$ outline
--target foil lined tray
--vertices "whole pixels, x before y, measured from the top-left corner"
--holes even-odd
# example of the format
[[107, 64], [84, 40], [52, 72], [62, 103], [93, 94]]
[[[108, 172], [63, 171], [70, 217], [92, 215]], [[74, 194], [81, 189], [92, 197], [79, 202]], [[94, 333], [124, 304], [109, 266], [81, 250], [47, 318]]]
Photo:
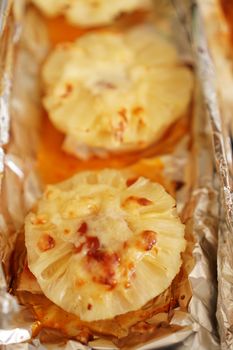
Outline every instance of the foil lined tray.
[[[233, 105], [232, 101], [233, 83], [233, 68], [232, 45], [228, 25], [219, 0], [211, 0], [207, 3], [200, 3], [201, 11], [205, 24], [209, 48], [213, 58], [215, 74], [217, 82], [218, 102], [221, 108], [223, 124], [216, 131], [219, 139], [216, 143], [217, 148], [217, 156], [222, 158], [222, 161], [218, 160], [217, 164], [222, 180], [221, 189], [222, 195], [221, 202], [223, 206], [220, 213], [220, 222], [218, 244], [218, 292], [217, 317], [222, 349], [233, 349], [233, 253], [233, 232], [232, 225], [233, 221], [232, 204], [232, 171], [233, 167], [232, 158], [232, 117]], [[214, 95], [212, 89], [208, 89], [207, 94], [209, 98]], [[220, 150], [225, 147], [225, 153]]]
[[[204, 39], [204, 32], [200, 19], [198, 8], [195, 2], [160, 0], [161, 5], [175, 18], [177, 44], [183, 53], [194, 61], [195, 71], [199, 73], [194, 100], [194, 115], [192, 123], [191, 135], [187, 135], [193, 144], [187, 153], [187, 144], [182, 139], [173, 153], [162, 157], [165, 167], [165, 174], [173, 180], [185, 182], [185, 187], [177, 193], [178, 207], [194, 240], [192, 253], [195, 263], [188, 279], [192, 289], [192, 297], [189, 303], [187, 313], [178, 308], [171, 319], [171, 323], [180, 326], [181, 330], [150, 341], [136, 348], [141, 349], [154, 349], [172, 346], [173, 349], [219, 349], [215, 315], [217, 295], [216, 282], [216, 255], [219, 211], [218, 200], [219, 196], [215, 165], [219, 171], [225, 201], [229, 198], [229, 186], [224, 145], [221, 132], [221, 125], [216, 96], [213, 87], [213, 73], [209, 56]], [[26, 307], [18, 306], [15, 298], [7, 292], [11, 281], [11, 255], [14, 250], [18, 233], [21, 230], [25, 214], [40, 194], [41, 186], [34, 167], [37, 144], [40, 113], [40, 91], [34, 80], [38, 73], [39, 64], [46, 54], [49, 44], [42, 30], [37, 30], [37, 17], [27, 19], [24, 15], [24, 3], [22, 0], [14, 12], [13, 22], [9, 22], [13, 15], [6, 14], [5, 23], [11, 27], [16, 39], [8, 36], [7, 44], [13, 52], [17, 40], [18, 54], [16, 58], [13, 77], [8, 74], [6, 83], [1, 91], [3, 104], [0, 110], [1, 116], [5, 110], [7, 117], [1, 120], [0, 137], [3, 146], [1, 167], [3, 175], [0, 208], [0, 239], [3, 268], [0, 272], [1, 291], [0, 295], [1, 311], [0, 335], [0, 342], [5, 350], [13, 349], [16, 343], [22, 349], [34, 349], [116, 349], [114, 345], [101, 339], [97, 339], [85, 346], [72, 340], [66, 343], [42, 344], [39, 339], [31, 339], [33, 321]], [[0, 48], [2, 54], [8, 51], [3, 43]], [[13, 85], [12, 97], [9, 101], [9, 88]], [[24, 32], [18, 39], [17, 32], [18, 28]], [[215, 161], [213, 155], [212, 142], [215, 147]], [[11, 123], [11, 133], [9, 139], [9, 119]], [[12, 70], [12, 58], [8, 64]], [[22, 36], [25, 40], [25, 32], [27, 40], [22, 43]], [[194, 54], [189, 47], [194, 46]], [[3, 29], [2, 39], [6, 33]], [[33, 121], [28, 117], [34, 115]], [[11, 2], [5, 2], [9, 7]], [[25, 31], [25, 22], [28, 27]]]

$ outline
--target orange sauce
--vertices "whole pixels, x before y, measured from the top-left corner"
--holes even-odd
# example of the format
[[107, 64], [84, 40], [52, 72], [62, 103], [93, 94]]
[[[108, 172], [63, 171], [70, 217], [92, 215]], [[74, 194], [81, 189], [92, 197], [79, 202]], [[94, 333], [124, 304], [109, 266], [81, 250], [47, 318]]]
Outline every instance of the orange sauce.
[[50, 42], [53, 46], [59, 43], [74, 41], [74, 40], [90, 31], [91, 31], [91, 29], [87, 29], [70, 25], [66, 21], [63, 17], [55, 17], [57, 18], [47, 19], [45, 17], [45, 21], [48, 31]]
[[79, 159], [74, 156], [68, 154], [62, 150], [62, 144], [65, 136], [52, 125], [47, 116], [44, 116], [42, 124], [41, 135], [38, 156], [38, 170], [42, 180], [45, 184], [58, 182], [64, 180], [73, 175], [77, 172], [87, 170], [94, 170], [101, 169], [106, 167], [113, 168], [133, 167], [135, 171], [141, 175], [151, 177], [157, 170], [160, 174], [163, 169], [162, 163], [158, 159], [153, 162], [153, 164], [147, 165], [140, 163], [140, 159], [154, 157], [169, 153], [174, 149], [177, 143], [185, 134], [189, 132], [189, 123], [188, 116], [182, 118], [170, 128], [159, 142], [142, 152], [123, 155], [112, 155], [105, 159], [94, 157], [87, 161]]
[[70, 42], [75, 40], [79, 37], [89, 32], [94, 31], [121, 31], [127, 28], [143, 22], [148, 17], [148, 13], [144, 11], [135, 11], [133, 14], [123, 15], [114, 25], [95, 28], [90, 27], [86, 28], [81, 27], [72, 25], [67, 22], [64, 17], [46, 18], [44, 20], [48, 31], [50, 42], [53, 46], [59, 43]]

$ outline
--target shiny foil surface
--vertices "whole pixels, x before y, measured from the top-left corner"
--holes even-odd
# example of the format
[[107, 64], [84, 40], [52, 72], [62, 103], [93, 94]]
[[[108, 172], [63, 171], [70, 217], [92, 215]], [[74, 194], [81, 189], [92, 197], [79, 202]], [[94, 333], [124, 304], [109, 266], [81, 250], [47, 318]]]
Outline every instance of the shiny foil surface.
[[[214, 64], [213, 68], [215, 72], [217, 90], [218, 96], [217, 96], [221, 111], [223, 124], [216, 123], [219, 118], [215, 118], [216, 128], [215, 126], [216, 139], [215, 143], [216, 147], [217, 165], [222, 180], [221, 189], [222, 200], [223, 206], [221, 212], [221, 219], [219, 231], [218, 248], [218, 293], [217, 316], [222, 349], [233, 349], [233, 248], [233, 235], [232, 224], [233, 220], [232, 207], [232, 171], [233, 167], [232, 160], [232, 116], [233, 104], [232, 100], [233, 82], [233, 67], [232, 44], [230, 40], [230, 33], [227, 21], [221, 6], [221, 2], [217, 0], [211, 0], [205, 3], [200, 3], [201, 11], [205, 26], [208, 44], [213, 60]], [[210, 86], [207, 91], [210, 100], [214, 95], [213, 90]], [[224, 144], [226, 152], [221, 152]]]
[[[139, 349], [154, 349], [170, 347], [174, 349], [220, 349], [215, 316], [217, 297], [216, 273], [217, 259], [217, 236], [219, 228], [219, 183], [215, 170], [216, 166], [220, 175], [220, 182], [224, 189], [223, 194], [225, 200], [229, 199], [229, 181], [226, 175], [227, 167], [219, 113], [213, 82], [213, 75], [210, 58], [204, 40], [204, 31], [200, 21], [199, 11], [195, 2], [162, 0], [155, 3], [155, 18], [161, 31], [173, 28], [174, 39], [185, 61], [193, 67], [197, 77], [193, 102], [193, 116], [189, 133], [180, 139], [173, 151], [158, 157], [164, 166], [164, 175], [172, 181], [185, 184], [176, 193], [178, 210], [186, 226], [188, 245], [184, 258], [184, 271], [188, 272], [188, 277], [177, 289], [177, 293], [185, 292], [190, 302], [180, 304], [169, 313], [169, 324], [162, 325], [164, 315], [159, 314], [163, 336], [149, 337], [145, 342], [132, 347]], [[0, 117], [1, 115], [0, 137], [2, 148], [0, 155], [2, 179], [0, 203], [0, 239], [2, 267], [0, 271], [0, 343], [3, 349], [97, 349], [118, 349], [113, 343], [99, 336], [85, 346], [74, 340], [70, 340], [46, 329], [42, 333], [34, 334], [37, 323], [33, 318], [25, 296], [23, 305], [18, 305], [15, 295], [13, 276], [16, 278], [18, 270], [13, 267], [17, 262], [19, 270], [23, 259], [18, 239], [23, 228], [24, 217], [40, 195], [43, 185], [37, 174], [36, 161], [42, 110], [41, 103], [41, 90], [38, 78], [41, 64], [46, 56], [50, 45], [42, 17], [31, 7], [27, 7], [25, 1], [16, 2], [10, 12], [5, 10], [1, 12], [5, 22], [1, 35], [0, 55], [8, 55], [7, 68], [1, 67], [5, 76], [1, 93]], [[13, 34], [5, 39], [7, 24]], [[151, 325], [158, 321], [152, 318], [146, 321]], [[123, 348], [133, 348], [125, 343]], [[5, 2], [5, 6], [11, 6], [10, 2]], [[231, 216], [231, 205], [227, 214]]]

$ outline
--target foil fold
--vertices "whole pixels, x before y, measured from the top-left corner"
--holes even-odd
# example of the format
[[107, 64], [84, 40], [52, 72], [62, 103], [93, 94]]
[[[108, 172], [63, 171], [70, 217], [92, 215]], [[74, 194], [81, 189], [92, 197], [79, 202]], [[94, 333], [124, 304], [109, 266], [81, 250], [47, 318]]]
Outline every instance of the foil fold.
[[233, 168], [232, 157], [232, 115], [233, 105], [232, 101], [233, 81], [232, 66], [233, 68], [232, 45], [228, 25], [219, 0], [212, 0], [207, 3], [200, 3], [201, 14], [204, 20], [207, 35], [209, 50], [213, 59], [218, 94], [214, 93], [210, 90], [206, 92], [210, 100], [214, 95], [215, 103], [215, 110], [220, 110], [216, 105], [218, 103], [221, 110], [221, 124], [218, 115], [213, 114], [212, 118], [215, 124], [215, 129], [216, 135], [214, 143], [218, 160], [216, 164], [221, 178], [221, 198], [222, 208], [220, 212], [220, 223], [218, 239], [218, 294], [217, 313], [218, 325], [221, 341], [221, 349], [233, 349], [233, 248], [233, 231], [232, 224], [233, 220], [232, 203], [233, 199], [232, 194], [232, 172]]
[[13, 56], [13, 52], [14, 30], [15, 30], [12, 17], [9, 12], [12, 4], [8, 1], [5, 0], [1, 2], [0, 9], [0, 63], [1, 61], [0, 70], [0, 128], [0, 145], [1, 147], [7, 144], [9, 140], [9, 128], [10, 118], [9, 114], [10, 106], [10, 96], [12, 77]]
[[[171, 319], [171, 324], [182, 326], [181, 330], [159, 339], [152, 340], [136, 349], [154, 349], [171, 346], [175, 349], [183, 350], [210, 349], [216, 350], [220, 348], [216, 327], [215, 311], [216, 307], [216, 255], [218, 220], [218, 191], [215, 187], [216, 181], [211, 141], [217, 146], [216, 140], [221, 140], [220, 136], [219, 116], [216, 110], [217, 106], [210, 104], [208, 99], [209, 91], [206, 87], [212, 86], [212, 77], [207, 74], [208, 67], [203, 64], [204, 58], [208, 54], [205, 46], [201, 46], [199, 41], [203, 35], [203, 29], [198, 25], [194, 29], [199, 58], [196, 63], [201, 72], [200, 79], [204, 94], [206, 103], [210, 111], [208, 116], [203, 103], [203, 96], [198, 83], [195, 95], [194, 118], [191, 137], [192, 145], [191, 151], [187, 154], [182, 147], [178, 153], [182, 166], [178, 171], [185, 177], [180, 180], [185, 181], [185, 188], [177, 193], [178, 205], [183, 213], [189, 232], [193, 231], [192, 253], [195, 263], [189, 275], [189, 281], [192, 287], [192, 296], [188, 308], [188, 312], [177, 309]], [[9, 315], [9, 320], [5, 326], [0, 325], [0, 343], [8, 350], [12, 349], [15, 343], [21, 343], [30, 339], [33, 323], [28, 309], [24, 308], [20, 309], [20, 318], [16, 311], [4, 304], [9, 296], [5, 289], [11, 284], [11, 254], [14, 250], [15, 243], [23, 223], [24, 216], [40, 193], [40, 185], [34, 168], [36, 148], [38, 140], [38, 111], [40, 107], [40, 92], [33, 82], [38, 73], [38, 66], [48, 49], [48, 44], [40, 29], [38, 42], [43, 44], [39, 49], [29, 28], [37, 27], [37, 16], [27, 20], [28, 45], [17, 58], [19, 67], [15, 69], [13, 82], [9, 75], [8, 84], [24, 79], [23, 92], [21, 86], [13, 86], [13, 97], [11, 101], [11, 126], [12, 134], [10, 139], [1, 133], [4, 143], [8, 142], [6, 154], [3, 158], [2, 167], [4, 174], [1, 194], [0, 217], [0, 231], [1, 255], [7, 282], [3, 279], [3, 296], [2, 303], [5, 315]], [[185, 1], [179, 1], [160, 1], [167, 6], [176, 11], [177, 31], [180, 41], [190, 46], [192, 39], [192, 33], [191, 20], [197, 21], [197, 9], [196, 4], [192, 3], [193, 13]], [[42, 344], [39, 339], [34, 339], [30, 343], [20, 344], [23, 349], [60, 349], [68, 350], [75, 349], [117, 349], [114, 344], [102, 339], [96, 339], [85, 346], [72, 339], [65, 344], [63, 339], [60, 344], [58, 339], [49, 345]], [[224, 154], [221, 142], [216, 150], [216, 159], [219, 163], [220, 175], [224, 176], [225, 162]], [[177, 181], [177, 171], [172, 170], [172, 163], [178, 159], [169, 154], [164, 160], [169, 176]], [[31, 74], [25, 77], [25, 56], [32, 54], [37, 57], [26, 71]], [[3, 98], [3, 107], [9, 112], [9, 98]], [[25, 104], [29, 93], [33, 96], [33, 103]], [[3, 125], [9, 131], [9, 118]], [[35, 117], [32, 122], [29, 118], [31, 112]], [[210, 97], [216, 98], [211, 88]], [[8, 44], [11, 48], [14, 41], [9, 40]], [[203, 75], [207, 81], [203, 82]], [[225, 197], [229, 197], [226, 190]], [[16, 200], [12, 200], [13, 193]], [[35, 142], [32, 146], [32, 137]]]

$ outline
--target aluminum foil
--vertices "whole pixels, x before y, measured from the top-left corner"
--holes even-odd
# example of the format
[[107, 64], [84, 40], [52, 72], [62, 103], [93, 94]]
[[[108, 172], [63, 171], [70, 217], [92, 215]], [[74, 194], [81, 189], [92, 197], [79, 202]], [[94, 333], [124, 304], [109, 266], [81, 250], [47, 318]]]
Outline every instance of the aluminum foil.
[[[232, 51], [232, 47], [230, 41], [230, 35], [227, 23], [220, 4], [219, 0], [210, 0], [205, 4], [201, 4], [201, 10], [205, 24], [207, 35], [209, 48], [213, 58], [217, 82], [218, 99], [214, 91], [210, 86], [206, 91], [208, 100], [213, 102], [214, 108], [212, 114], [216, 124], [217, 124], [215, 145], [216, 149], [216, 155], [218, 159], [221, 157], [222, 161], [216, 162], [221, 178], [222, 199], [223, 207], [221, 211], [221, 221], [219, 230], [218, 253], [218, 296], [217, 315], [222, 349], [233, 349], [233, 248], [233, 235], [232, 224], [233, 220], [232, 205], [232, 171], [233, 167], [232, 160], [232, 115], [233, 105], [232, 101], [233, 81], [232, 66], [233, 68]], [[223, 125], [221, 125], [220, 118], [213, 113], [218, 110], [217, 104], [219, 104], [222, 112], [222, 119]]]
[[[216, 327], [215, 311], [216, 307], [216, 268], [218, 220], [218, 194], [212, 146], [212, 141], [216, 145], [216, 140], [220, 140], [218, 113], [214, 113], [216, 105], [210, 105], [206, 86], [212, 85], [212, 76], [208, 76], [209, 68], [203, 64], [209, 62], [206, 47], [199, 41], [204, 35], [201, 27], [194, 26], [194, 32], [191, 24], [198, 19], [196, 5], [181, 0], [177, 1], [161, 0], [155, 4], [161, 12], [155, 21], [161, 22], [161, 30], [167, 26], [167, 19], [163, 21], [161, 9], [166, 9], [166, 18], [170, 19], [175, 27], [177, 44], [184, 58], [188, 61], [194, 63], [195, 69], [199, 67], [201, 74], [200, 84], [197, 80], [193, 105], [193, 117], [190, 134], [179, 142], [173, 152], [159, 157], [165, 166], [165, 175], [171, 180], [185, 183], [181, 190], [176, 192], [179, 210], [186, 225], [189, 236], [190, 255], [185, 264], [195, 261], [188, 277], [191, 288], [191, 299], [188, 305], [188, 309], [176, 308], [170, 320], [170, 325], [179, 326], [179, 330], [137, 346], [137, 349], [155, 349], [165, 347], [182, 350], [189, 349], [219, 349], [219, 342]], [[17, 349], [117, 349], [114, 344], [101, 338], [96, 339], [85, 346], [73, 340], [64, 343], [64, 339], [53, 337], [53, 344], [46, 344], [42, 341], [50, 338], [48, 333], [41, 338], [30, 339], [35, 324], [27, 307], [21, 307], [17, 314], [16, 299], [6, 292], [12, 284], [12, 254], [16, 250], [18, 233], [22, 230], [25, 215], [39, 196], [43, 185], [39, 180], [35, 165], [39, 135], [39, 129], [41, 116], [40, 85], [38, 84], [39, 68], [49, 49], [49, 43], [46, 31], [42, 25], [40, 16], [32, 10], [24, 12], [24, 1], [18, 2], [12, 27], [19, 27], [22, 31], [17, 47], [17, 53], [15, 61], [13, 79], [8, 74], [6, 87], [13, 85], [12, 97], [9, 104], [9, 88], [0, 112], [10, 111], [11, 131], [9, 139], [9, 113], [1, 122], [0, 136], [5, 136], [4, 143], [8, 142], [1, 164], [4, 171], [0, 201], [0, 232], [1, 256], [3, 267], [0, 271], [1, 292], [0, 297], [2, 320], [0, 324], [0, 343], [4, 349], [12, 349], [17, 345]], [[217, 148], [216, 159], [217, 159], [222, 167], [225, 161], [223, 149]], [[190, 46], [196, 42], [198, 58], [193, 53]], [[14, 42], [9, 38], [8, 44], [12, 51]], [[211, 113], [207, 113], [203, 99], [203, 91], [207, 107]], [[8, 15], [6, 22], [12, 18]], [[191, 143], [191, 147], [186, 146]]]
[[12, 56], [12, 39], [13, 41], [12, 33], [13, 29], [12, 27], [12, 23], [10, 23], [9, 12], [11, 6], [10, 2], [6, 1], [2, 1], [0, 5], [0, 34], [1, 38], [0, 47], [0, 63], [1, 61], [0, 70], [0, 77], [1, 75], [0, 84], [0, 160], [1, 158], [0, 167], [0, 174], [3, 175], [3, 157], [4, 153], [3, 150], [3, 146], [8, 142], [9, 138], [9, 100], [11, 80]]

